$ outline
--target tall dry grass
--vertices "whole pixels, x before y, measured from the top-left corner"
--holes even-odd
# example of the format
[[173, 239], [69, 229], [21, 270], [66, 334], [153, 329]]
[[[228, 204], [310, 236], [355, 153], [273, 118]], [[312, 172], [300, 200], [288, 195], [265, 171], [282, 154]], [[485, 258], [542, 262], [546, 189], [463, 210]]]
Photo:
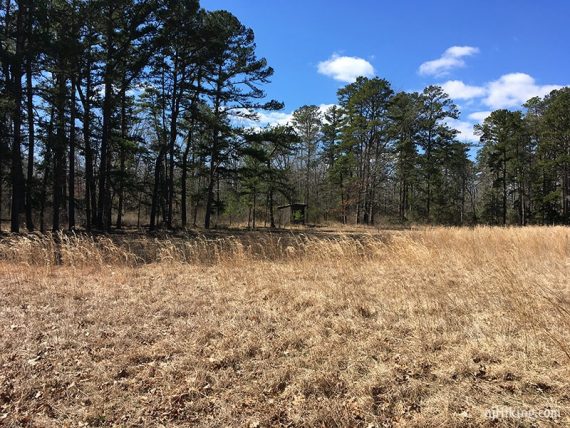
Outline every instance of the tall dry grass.
[[[562, 426], [570, 423], [570, 229], [561, 227], [483, 228], [437, 228], [396, 232], [316, 235], [248, 234], [216, 238], [124, 239], [77, 236], [6, 238], [0, 242], [0, 278], [2, 285], [0, 321], [6, 327], [0, 339], [0, 425], [77, 426], [359, 426]], [[516, 409], [556, 409], [561, 417], [553, 419], [487, 419], [486, 410], [505, 406]]]
[[178, 236], [154, 238], [137, 235], [99, 236], [72, 233], [13, 235], [0, 239], [0, 260], [34, 266], [67, 265], [71, 266], [120, 265], [132, 266], [139, 264], [167, 262], [217, 264], [226, 262], [250, 260], [263, 261], [301, 260], [316, 261], [335, 259], [355, 261], [381, 260], [402, 256], [414, 258], [418, 252], [426, 259], [438, 252], [457, 251], [456, 257], [467, 258], [464, 263], [500, 263], [511, 257], [531, 260], [552, 255], [558, 260], [567, 257], [570, 245], [570, 232], [564, 227], [495, 228], [491, 227], [479, 227], [474, 229], [462, 228], [429, 228], [414, 230], [384, 232], [354, 231], [325, 234], [299, 233], [251, 233], [213, 237], [202, 235], [188, 237]]
[[32, 266], [45, 266], [64, 265], [77, 267], [98, 265], [131, 266], [152, 263], [175, 263], [214, 264], [240, 262], [247, 260], [264, 261], [296, 260], [304, 258], [316, 261], [336, 257], [347, 259], [372, 259], [383, 246], [383, 240], [388, 238], [379, 235], [367, 234], [356, 236], [337, 234], [327, 237], [301, 233], [248, 233], [235, 236], [210, 237], [203, 235], [189, 237], [171, 236], [156, 238], [135, 236], [95, 236], [84, 234], [74, 234], [59, 233], [44, 235], [32, 234], [25, 236], [19, 235], [6, 237], [0, 241], [0, 260]]

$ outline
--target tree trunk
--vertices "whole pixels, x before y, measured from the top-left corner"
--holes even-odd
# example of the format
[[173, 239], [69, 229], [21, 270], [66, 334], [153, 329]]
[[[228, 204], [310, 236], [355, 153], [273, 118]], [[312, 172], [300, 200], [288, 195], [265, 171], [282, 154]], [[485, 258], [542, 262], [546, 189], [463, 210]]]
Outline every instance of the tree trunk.
[[[193, 95], [190, 107], [191, 111], [191, 116], [189, 129], [186, 141], [186, 146], [184, 152], [182, 162], [181, 193], [181, 222], [184, 229], [187, 225], [187, 199], [188, 159], [193, 141], [193, 132], [196, 121], [196, 112], [198, 108], [196, 105], [199, 96], [201, 92], [202, 72], [200, 69], [196, 79], [197, 88]], [[194, 224], [195, 226], [195, 219]]]
[[268, 209], [269, 209], [270, 222], [270, 226], [272, 229], [276, 228], [275, 218], [274, 213], [274, 205], [273, 194], [273, 190], [271, 190], [269, 196], [269, 205]]
[[174, 184], [175, 152], [175, 144], [177, 136], [178, 115], [180, 103], [180, 98], [178, 80], [178, 58], [176, 55], [174, 61], [173, 82], [173, 86], [171, 104], [170, 132], [169, 139], [169, 157], [168, 180], [168, 210], [166, 222], [167, 228], [172, 229], [173, 225]]
[[431, 222], [431, 191], [432, 169], [431, 159], [432, 137], [432, 131], [430, 128], [428, 135], [428, 145], [426, 150], [427, 170], [427, 196], [426, 209], [427, 219], [428, 223]]
[[190, 147], [191, 131], [189, 131], [189, 135], [187, 137], [186, 147], [184, 152], [182, 161], [181, 190], [181, 224], [182, 228], [186, 228], [187, 224], [187, 191], [188, 159]]
[[[2, 215], [3, 195], [3, 184], [2, 186], [3, 180], [3, 161], [1, 153], [0, 156], [0, 235], [2, 231], [2, 219], [3, 221]], [[4, 136], [0, 134], [0, 139]]]
[[183, 228], [186, 228], [187, 224], [187, 199], [188, 161], [189, 153], [191, 148], [193, 131], [194, 123], [194, 118], [192, 118], [186, 141], [186, 146], [183, 155], [182, 163], [181, 190], [181, 223]]
[[207, 191], [206, 201], [205, 220], [204, 225], [205, 229], [209, 229], [211, 221], [212, 208], [214, 196], [215, 174], [215, 169], [214, 158], [212, 158], [210, 164], [209, 179]]
[[[562, 213], [563, 223], [570, 224], [570, 163], [566, 160], [563, 165], [562, 194], [563, 202], [562, 209]], [[566, 148], [565, 153], [566, 159], [570, 159], [570, 142], [567, 141], [565, 144]]]
[[503, 226], [506, 226], [507, 222], [507, 180], [506, 182], [507, 167], [506, 150], [503, 150], [503, 159], [502, 184], [503, 188], [502, 203], [502, 210], [503, 208], [502, 216], [502, 220]]
[[[57, 126], [56, 137], [54, 147], [54, 166], [53, 189], [52, 228], [54, 232], [60, 230], [60, 210], [63, 199], [63, 193], [65, 185], [65, 147], [66, 143], [65, 128], [65, 112], [66, 90], [66, 80], [62, 73], [57, 78], [56, 106], [57, 116], [56, 122]], [[61, 62], [60, 69], [63, 69]]]
[[75, 128], [76, 112], [76, 99], [75, 92], [76, 90], [75, 79], [72, 78], [70, 100], [70, 123], [69, 146], [69, 163], [68, 204], [68, 226], [69, 230], [73, 230], [75, 227], [75, 158], [76, 132]]
[[86, 229], [90, 231], [97, 218], [96, 199], [97, 199], [94, 172], [94, 162], [93, 149], [91, 145], [91, 103], [90, 101], [92, 93], [91, 72], [91, 61], [90, 52], [88, 52], [85, 81], [85, 93], [82, 92], [81, 85], [77, 85], [78, 92], [83, 106], [83, 137], [85, 157], [85, 194], [86, 216]]
[[220, 108], [222, 100], [222, 83], [220, 75], [221, 74], [222, 66], [218, 66], [218, 80], [216, 84], [216, 89], [214, 103], [214, 117], [216, 121], [213, 129], [212, 142], [212, 146], [210, 160], [209, 180], [206, 197], [205, 218], [204, 224], [206, 229], [210, 229], [214, 193], [215, 177], [217, 166], [218, 147], [219, 135], [218, 122], [220, 119]]
[[120, 147], [120, 171], [118, 197], [117, 215], [116, 224], [116, 229], [121, 229], [123, 225], [123, 221], [124, 199], [124, 177], [126, 173], [126, 151], [125, 147]]
[[117, 229], [122, 229], [122, 221], [124, 202], [124, 193], [126, 169], [126, 151], [125, 142], [127, 138], [126, 96], [126, 88], [123, 87], [121, 94], [121, 133], [120, 156], [120, 167], [118, 201], [118, 208], [116, 224]]
[[47, 189], [50, 176], [50, 165], [52, 161], [53, 132], [53, 127], [55, 111], [54, 107], [52, 105], [50, 113], [50, 119], [47, 132], [47, 141], [44, 159], [44, 169], [40, 199], [40, 232], [45, 233], [46, 231], [46, 227], [45, 212], [47, 200]]
[[20, 229], [20, 213], [24, 210], [26, 185], [25, 184], [21, 154], [21, 124], [22, 120], [21, 115], [22, 93], [22, 66], [21, 57], [23, 49], [23, 9], [20, 4], [17, 14], [17, 34], [15, 58], [11, 66], [11, 71], [12, 81], [10, 85], [11, 93], [14, 105], [12, 114], [13, 132], [13, 141], [11, 155], [11, 176], [12, 190], [11, 213], [11, 232], [18, 233]]
[[90, 92], [90, 82], [86, 85], [87, 102], [84, 107], [83, 124], [83, 133], [85, 156], [85, 170], [86, 192], [85, 196], [86, 206], [86, 218], [87, 230], [90, 230], [96, 217], [96, 193], [94, 175], [93, 171], [94, 167], [93, 151], [91, 146], [90, 131], [90, 104], [89, 100]]
[[252, 229], [256, 229], [256, 220], [257, 200], [257, 190], [254, 186], [253, 191], [253, 196], [252, 215]]
[[104, 97], [102, 111], [102, 127], [101, 152], [99, 172], [99, 194], [97, 210], [97, 227], [105, 230], [110, 227], [109, 218], [111, 207], [109, 179], [109, 175], [111, 168], [111, 155], [110, 144], [112, 129], [112, 104], [113, 90], [112, 71], [113, 45], [112, 36], [114, 31], [112, 27], [113, 19], [113, 8], [110, 4], [108, 12], [106, 34], [107, 39], [106, 46], [106, 62], [103, 75], [104, 93]]
[[163, 145], [159, 151], [155, 165], [154, 172], [154, 181], [152, 197], [150, 217], [149, 228], [150, 232], [156, 230], [157, 224], [157, 219], [159, 200], [160, 185], [161, 173], [163, 158], [166, 153], [166, 147]]
[[[26, 216], [26, 225], [29, 232], [34, 231], [33, 216], [33, 199], [32, 195], [34, 176], [33, 178], [34, 168], [34, 156], [35, 136], [34, 121], [33, 98], [32, 69], [32, 60], [31, 55], [29, 55], [26, 62], [26, 78], [27, 100], [28, 138], [27, 176], [26, 183], [26, 200], [25, 204]], [[28, 19], [28, 32], [31, 33], [31, 16]]]
[[105, 84], [105, 94], [103, 104], [103, 124], [101, 146], [101, 151], [99, 171], [99, 194], [97, 210], [97, 227], [101, 229], [107, 229], [109, 226], [106, 221], [109, 202], [109, 179], [108, 175], [110, 171], [110, 156], [109, 141], [111, 137], [111, 115], [112, 111], [111, 107], [112, 85], [110, 80], [107, 76]]

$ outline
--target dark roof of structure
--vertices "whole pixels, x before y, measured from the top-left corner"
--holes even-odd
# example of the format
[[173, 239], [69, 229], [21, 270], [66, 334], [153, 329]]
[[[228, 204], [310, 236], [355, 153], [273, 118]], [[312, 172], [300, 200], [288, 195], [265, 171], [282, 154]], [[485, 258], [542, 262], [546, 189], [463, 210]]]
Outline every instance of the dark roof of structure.
[[301, 203], [292, 203], [294, 204], [290, 204], [276, 207], [279, 209], [283, 209], [291, 207], [292, 208], [303, 208], [307, 206], [307, 204]]

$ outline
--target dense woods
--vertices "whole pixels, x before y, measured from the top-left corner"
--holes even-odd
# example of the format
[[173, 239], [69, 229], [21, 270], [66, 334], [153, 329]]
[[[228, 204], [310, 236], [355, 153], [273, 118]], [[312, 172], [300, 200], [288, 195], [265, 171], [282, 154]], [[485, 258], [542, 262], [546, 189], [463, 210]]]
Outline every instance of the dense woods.
[[570, 87], [557, 90], [543, 98], [532, 98], [519, 111], [497, 110], [475, 129], [481, 139], [477, 150], [461, 140], [450, 124], [461, 112], [439, 86], [429, 86], [419, 93], [395, 92], [386, 79], [362, 77], [338, 90], [338, 104], [326, 109], [312, 105], [298, 108], [287, 125], [261, 127], [254, 124], [259, 112], [284, 109], [283, 104], [266, 96], [265, 88], [274, 72], [265, 59], [257, 56], [254, 33], [228, 11], [204, 11], [195, 0], [1, 0], [0, 13], [0, 218], [10, 225], [11, 232], [81, 228], [103, 230], [133, 226], [155, 229], [200, 226], [207, 228], [239, 222], [275, 227], [277, 205], [299, 202], [307, 204], [307, 223], [330, 221], [373, 225], [385, 221], [448, 224], [570, 224]]

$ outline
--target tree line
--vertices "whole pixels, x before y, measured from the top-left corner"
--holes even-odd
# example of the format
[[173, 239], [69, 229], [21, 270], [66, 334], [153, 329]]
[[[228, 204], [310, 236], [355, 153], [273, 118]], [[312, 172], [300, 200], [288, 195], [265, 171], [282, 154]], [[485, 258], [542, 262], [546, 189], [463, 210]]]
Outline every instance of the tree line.
[[147, 227], [151, 230], [202, 225], [206, 228], [237, 222], [276, 227], [277, 205], [298, 202], [307, 204], [307, 221], [373, 224], [384, 221], [460, 224], [488, 223], [492, 224], [569, 223], [570, 93], [566, 87], [541, 99], [531, 99], [520, 112], [501, 110], [492, 113], [477, 129], [482, 143], [476, 160], [469, 155], [470, 145], [461, 141], [450, 123], [460, 115], [457, 107], [439, 86], [429, 86], [420, 93], [394, 92], [388, 80], [362, 77], [338, 91], [338, 103], [327, 109], [307, 105], [296, 110], [288, 124], [261, 128], [254, 125], [259, 112], [283, 109], [283, 104], [267, 98], [264, 88], [274, 72], [265, 59], [257, 56], [254, 33], [228, 11], [206, 11], [194, 0], [5, 0], [0, 5], [0, 218], [9, 220], [11, 232], [67, 229], [107, 230], [129, 226]]
[[459, 132], [451, 126], [460, 114], [458, 108], [440, 86], [429, 86], [420, 93], [394, 92], [386, 80], [362, 77], [338, 91], [338, 103], [322, 113], [317, 106], [305, 106], [293, 113], [293, 124], [304, 145], [306, 173], [304, 201], [308, 203], [310, 216], [316, 221], [323, 219], [374, 225], [377, 218], [407, 222], [454, 225], [491, 224], [495, 225], [570, 224], [570, 87], [556, 90], [542, 98], [532, 98], [517, 111], [501, 110], [493, 111], [474, 130], [480, 141], [476, 144], [461, 141]]

